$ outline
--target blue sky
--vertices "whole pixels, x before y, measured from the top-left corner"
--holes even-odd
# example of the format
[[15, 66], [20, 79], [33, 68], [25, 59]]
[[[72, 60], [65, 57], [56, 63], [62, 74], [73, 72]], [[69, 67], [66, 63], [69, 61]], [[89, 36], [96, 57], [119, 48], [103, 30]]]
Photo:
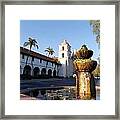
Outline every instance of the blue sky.
[[92, 31], [92, 29], [90, 25], [88, 20], [21, 20], [20, 23], [20, 46], [23, 46], [24, 42], [28, 40], [29, 37], [36, 39], [39, 45], [39, 49], [33, 49], [33, 50], [38, 52], [42, 54], [46, 54], [44, 51], [46, 48], [50, 46], [51, 47], [54, 49], [55, 53], [53, 56], [58, 56], [58, 45], [65, 39], [69, 42], [71, 46], [71, 50], [75, 49], [79, 49], [83, 44], [86, 44], [88, 48], [93, 50], [94, 52], [93, 56], [95, 60], [98, 57], [99, 53], [98, 44], [96, 43], [95, 36]]

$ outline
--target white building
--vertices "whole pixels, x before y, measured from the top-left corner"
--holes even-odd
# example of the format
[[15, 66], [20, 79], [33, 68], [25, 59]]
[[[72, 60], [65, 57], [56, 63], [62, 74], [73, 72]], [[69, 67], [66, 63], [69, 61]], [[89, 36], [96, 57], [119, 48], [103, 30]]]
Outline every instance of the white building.
[[[29, 51], [28, 49], [21, 47], [20, 48], [20, 72], [21, 76], [24, 75], [22, 76], [27, 75], [37, 77], [44, 77], [42, 76], [54, 77], [58, 76], [58, 73], [61, 65], [57, 60], [46, 56], [35, 52], [33, 51]], [[26, 65], [26, 60], [28, 56], [28, 60]]]
[[69, 43], [68, 44], [67, 40], [64, 40], [59, 46], [59, 55], [58, 59], [62, 65], [60, 68], [59, 76], [61, 76], [68, 77], [73, 76], [73, 60], [71, 58], [71, 47]]
[[[20, 48], [20, 68], [21, 80], [25, 75], [28, 76], [32, 76], [36, 78], [36, 77], [40, 78], [45, 77], [69, 77], [73, 75], [73, 66], [71, 58], [71, 47], [67, 41], [65, 39], [59, 46], [59, 55], [58, 59], [48, 57], [39, 53], [33, 51], [29, 51], [28, 49], [21, 47]], [[27, 56], [28, 58], [27, 64], [26, 62]]]

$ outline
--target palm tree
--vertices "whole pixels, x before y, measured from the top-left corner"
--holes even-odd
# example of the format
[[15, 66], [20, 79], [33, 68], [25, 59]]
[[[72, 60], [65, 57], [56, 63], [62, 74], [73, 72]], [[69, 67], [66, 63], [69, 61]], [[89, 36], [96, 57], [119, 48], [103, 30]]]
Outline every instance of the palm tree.
[[[23, 45], [24, 47], [29, 46], [29, 53], [31, 51], [32, 47], [36, 47], [38, 50], [38, 44], [36, 40], [31, 38], [32, 37], [29, 37], [27, 43], [26, 41]], [[26, 66], [27, 64], [27, 63], [29, 55], [28, 54], [26, 61]]]
[[[49, 56], [54, 54], [54, 52], [53, 48], [50, 48], [50, 45], [49, 47], [45, 49], [45, 52], [49, 53], [48, 54], [48, 58]], [[47, 67], [48, 61], [47, 63], [46, 61], [46, 69]]]
[[49, 45], [48, 49], [47, 47], [45, 51], [46, 52], [48, 53], [48, 58], [49, 56], [54, 54], [54, 51], [52, 47], [51, 49]]

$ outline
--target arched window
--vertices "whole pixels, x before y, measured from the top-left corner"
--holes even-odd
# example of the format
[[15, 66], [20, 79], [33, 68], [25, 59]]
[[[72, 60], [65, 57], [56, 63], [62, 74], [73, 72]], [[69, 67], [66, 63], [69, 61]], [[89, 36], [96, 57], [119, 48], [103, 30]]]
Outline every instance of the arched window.
[[64, 46], [63, 45], [62, 50], [64, 50]]
[[33, 70], [33, 74], [34, 76], [38, 76], [40, 71], [41, 70], [37, 67], [36, 66]]
[[27, 64], [24, 68], [23, 73], [25, 75], [31, 75], [31, 67], [28, 65]]
[[46, 69], [44, 68], [42, 68], [41, 73], [41, 75], [46, 75]]
[[54, 70], [53, 73], [53, 77], [56, 77], [56, 70]]
[[50, 68], [48, 71], [48, 76], [51, 77], [52, 75], [52, 70]]
[[64, 58], [64, 53], [62, 53], [62, 58]]

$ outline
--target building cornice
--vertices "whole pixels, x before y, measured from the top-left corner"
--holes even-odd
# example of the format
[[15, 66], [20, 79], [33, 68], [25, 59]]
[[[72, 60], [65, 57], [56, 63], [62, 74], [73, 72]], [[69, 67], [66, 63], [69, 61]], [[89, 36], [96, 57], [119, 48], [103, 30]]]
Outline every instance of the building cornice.
[[31, 51], [28, 49], [21, 47], [20, 48], [20, 53], [23, 54], [27, 55], [40, 59], [50, 62], [61, 65], [62, 64], [58, 63], [58, 59], [54, 58], [56, 59], [48, 57], [39, 53], [32, 51]]

